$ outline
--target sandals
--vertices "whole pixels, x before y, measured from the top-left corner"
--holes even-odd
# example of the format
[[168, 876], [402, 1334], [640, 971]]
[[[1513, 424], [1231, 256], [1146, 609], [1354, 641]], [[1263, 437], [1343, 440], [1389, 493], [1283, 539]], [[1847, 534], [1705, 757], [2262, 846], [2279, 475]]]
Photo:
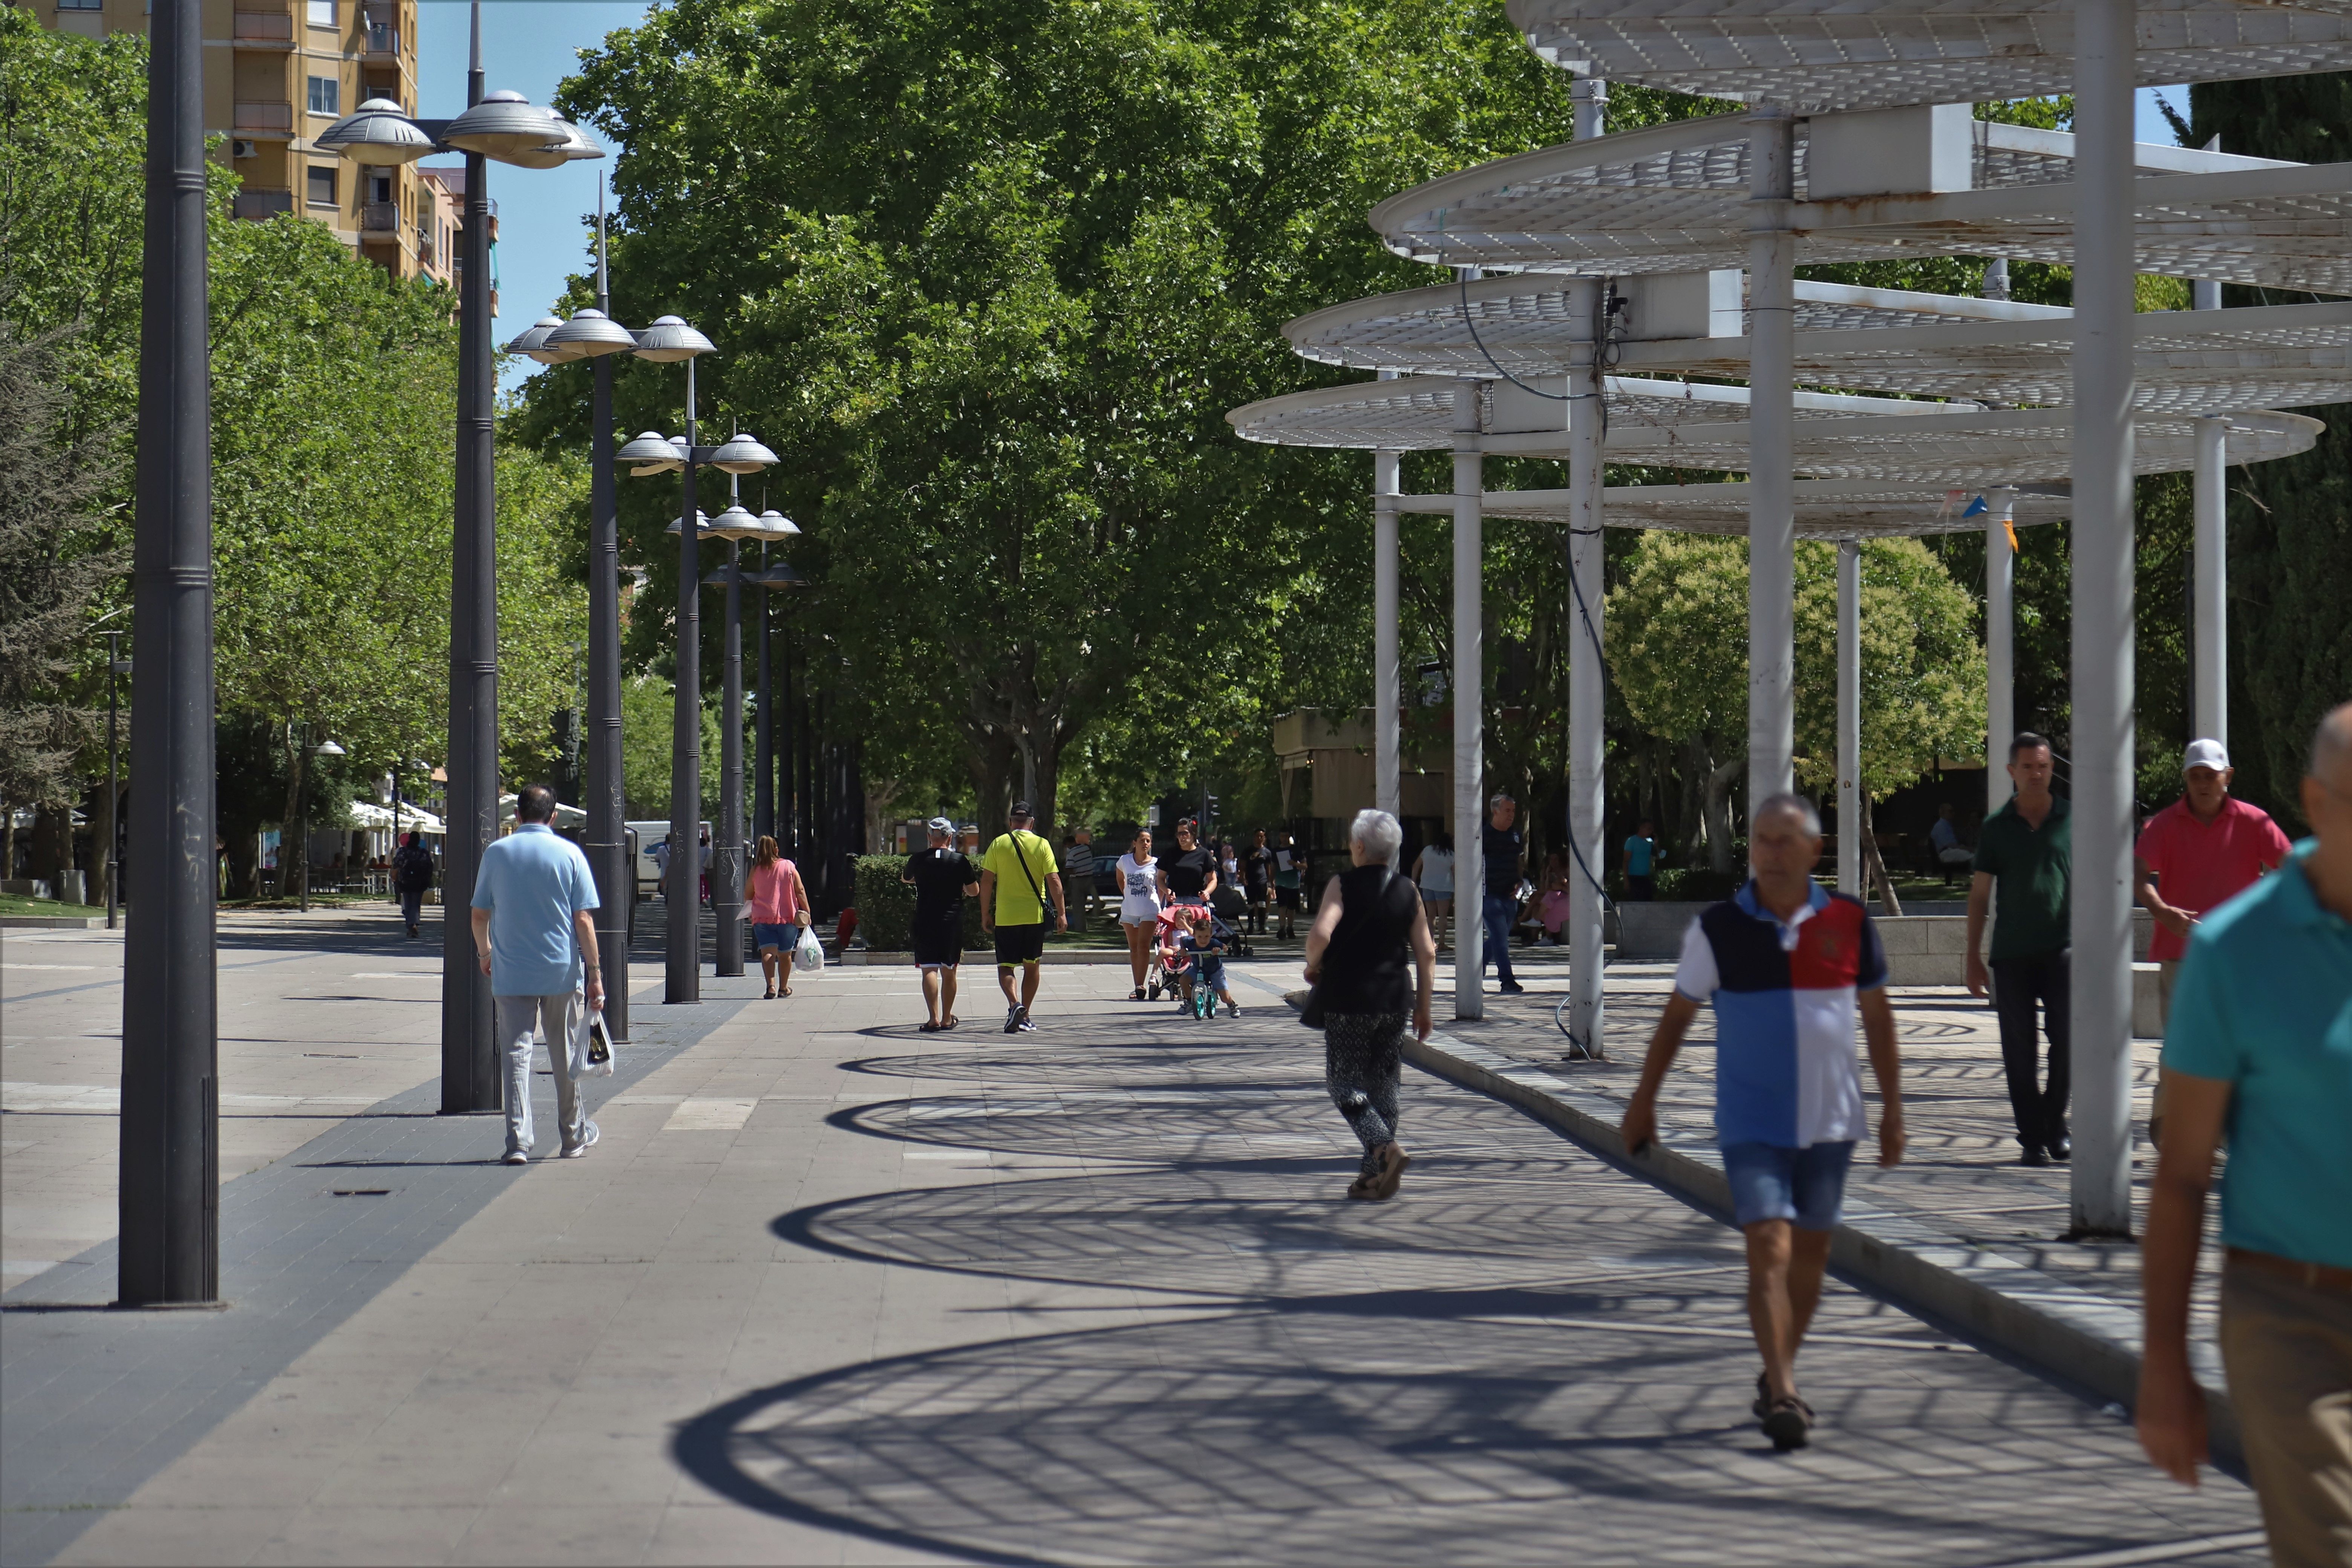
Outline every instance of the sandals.
[[1373, 1195], [1378, 1199], [1385, 1200], [1394, 1195], [1398, 1190], [1403, 1173], [1412, 1161], [1399, 1145], [1392, 1142], [1388, 1146], [1391, 1152], [1376, 1184]]
[[763, 993], [763, 999], [774, 999], [776, 994], [775, 991], [771, 987]]
[[1346, 1194], [1349, 1199], [1369, 1201], [1377, 1199], [1376, 1179], [1360, 1176], [1348, 1187]]
[[1129, 999], [1132, 1002], [1140, 1002], [1146, 1000], [1144, 989], [1139, 986], [1133, 990]]
[[1762, 1418], [1762, 1429], [1778, 1452], [1789, 1452], [1807, 1446], [1810, 1428], [1815, 1415], [1802, 1399], [1794, 1394], [1773, 1400], [1769, 1413]]
[[919, 1032], [929, 1034], [944, 1031], [944, 1026], [927, 1019], [919, 1026]]

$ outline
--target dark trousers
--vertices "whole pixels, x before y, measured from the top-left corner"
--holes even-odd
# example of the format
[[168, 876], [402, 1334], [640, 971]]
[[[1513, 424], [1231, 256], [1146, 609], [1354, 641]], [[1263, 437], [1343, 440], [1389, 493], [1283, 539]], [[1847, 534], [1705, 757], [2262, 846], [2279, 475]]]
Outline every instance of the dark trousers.
[[[2048, 1147], [2065, 1133], [2070, 1076], [2070, 949], [1996, 961], [1991, 964], [1992, 992], [2009, 1091], [2021, 1144], [2028, 1148]], [[2041, 1029], [2049, 1041], [2046, 1087], [2042, 1087], [2037, 1070], [2037, 1003], [2041, 1010]]]
[[1627, 879], [1626, 901], [1654, 901], [1654, 881], [1653, 877], [1646, 875], [1634, 875], [1628, 873]]
[[1506, 988], [1516, 984], [1510, 959], [1511, 934], [1518, 910], [1518, 900], [1489, 894], [1483, 899], [1483, 911], [1486, 938], [1481, 963], [1481, 977], [1489, 961], [1495, 964], [1500, 984]]
[[414, 928], [420, 924], [421, 904], [424, 889], [401, 889], [398, 892], [404, 925]]

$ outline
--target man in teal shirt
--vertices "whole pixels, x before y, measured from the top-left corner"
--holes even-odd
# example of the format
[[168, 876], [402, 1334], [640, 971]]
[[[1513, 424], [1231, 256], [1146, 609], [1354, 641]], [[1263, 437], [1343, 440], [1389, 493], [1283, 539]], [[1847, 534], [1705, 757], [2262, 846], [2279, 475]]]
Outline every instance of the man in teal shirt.
[[2191, 1485], [2206, 1451], [2204, 1401], [2190, 1374], [2187, 1345], [2189, 1302], [2216, 1150], [2226, 1130], [2231, 1152], [2223, 1184], [2221, 1344], [2228, 1385], [2275, 1563], [2295, 1565], [2352, 1562], [2352, 702], [2323, 719], [2301, 789], [2303, 813], [2314, 830], [2280, 869], [2200, 920], [2179, 973], [2162, 1058], [2168, 1122], [2147, 1219], [2142, 1255], [2147, 1321], [2137, 1424], [2144, 1447], [2158, 1468]]

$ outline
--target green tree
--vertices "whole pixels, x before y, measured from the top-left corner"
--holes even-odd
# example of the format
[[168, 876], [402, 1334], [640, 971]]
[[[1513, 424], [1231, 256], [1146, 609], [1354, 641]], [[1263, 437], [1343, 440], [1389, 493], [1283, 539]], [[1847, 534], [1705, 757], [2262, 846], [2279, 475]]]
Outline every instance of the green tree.
[[[1748, 764], [1747, 543], [1739, 539], [1652, 531], [1639, 537], [1622, 583], [1609, 594], [1603, 644], [1633, 721], [1643, 731], [1685, 752], [1691, 773], [1705, 779], [1704, 834], [1714, 870], [1732, 870], [1732, 791]], [[1869, 799], [1911, 783], [1931, 770], [1938, 755], [1974, 755], [1982, 747], [1986, 677], [1971, 598], [1917, 540], [1874, 540], [1863, 545], [1861, 624], [1863, 784], [1866, 833]], [[1809, 541], [1796, 550], [1796, 773], [1800, 786], [1818, 793], [1835, 788], [1836, 549]]]
[[[727, 353], [706, 367], [709, 403], [788, 455], [766, 483], [811, 533], [794, 557], [819, 580], [802, 609], [818, 686], [858, 715], [869, 780], [971, 796], [991, 830], [1016, 791], [1054, 819], [1066, 754], [1123, 776], [1122, 791], [1255, 748], [1270, 707], [1310, 696], [1353, 703], [1366, 694], [1367, 511], [1361, 456], [1244, 448], [1222, 422], [1233, 405], [1336, 377], [1289, 354], [1279, 323], [1328, 300], [1425, 279], [1380, 248], [1361, 219], [1373, 202], [1422, 177], [1568, 137], [1566, 80], [1530, 56], [1497, 8], [1464, 0], [1202, 7], [1154, 0], [1003, 0], [931, 9], [688, 0], [607, 39], [559, 99], [621, 140], [615, 304], [626, 319], [675, 309], [716, 330]], [[534, 437], [577, 445], [585, 378], [562, 366], [534, 383]], [[627, 508], [632, 547], [668, 604], [663, 488]], [[621, 396], [630, 426], [673, 425], [674, 381], [631, 366]], [[1670, 112], [1668, 100], [1628, 90], [1613, 105], [1621, 128]], [[1078, 742], [1101, 724], [1118, 731], [1119, 756]], [[637, 629], [642, 655], [667, 630], [650, 615]]]

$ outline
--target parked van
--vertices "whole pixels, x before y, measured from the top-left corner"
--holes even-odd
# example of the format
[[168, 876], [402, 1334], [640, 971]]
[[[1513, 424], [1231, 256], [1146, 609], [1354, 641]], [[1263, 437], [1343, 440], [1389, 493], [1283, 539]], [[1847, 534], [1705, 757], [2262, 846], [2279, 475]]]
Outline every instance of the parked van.
[[[667, 819], [629, 821], [626, 826], [635, 831], [637, 896], [641, 900], [654, 898], [660, 890], [660, 869], [654, 855], [655, 848], [669, 838], [670, 824]], [[706, 821], [699, 825], [701, 831], [709, 832], [712, 825]]]

